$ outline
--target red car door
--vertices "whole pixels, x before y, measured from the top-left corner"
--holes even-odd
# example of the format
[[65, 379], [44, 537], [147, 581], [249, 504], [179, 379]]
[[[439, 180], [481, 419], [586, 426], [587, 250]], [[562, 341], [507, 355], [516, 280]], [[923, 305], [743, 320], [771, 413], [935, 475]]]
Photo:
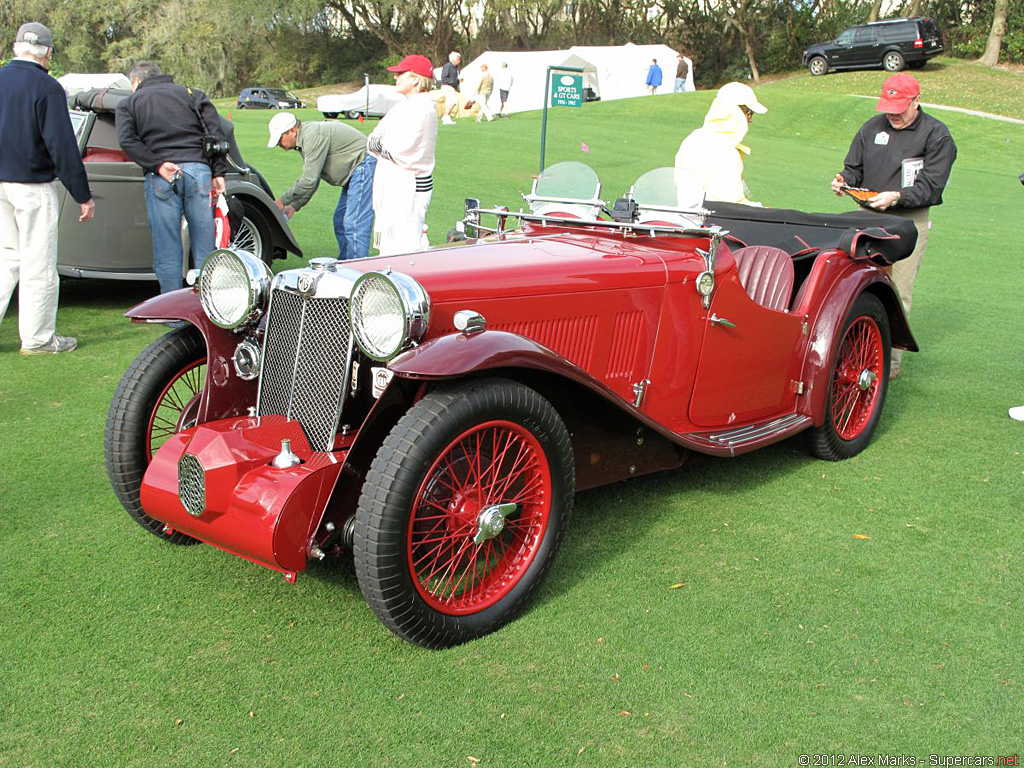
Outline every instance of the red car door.
[[719, 260], [723, 268], [716, 276], [716, 285], [706, 317], [703, 340], [689, 410], [689, 417], [694, 425], [705, 427], [737, 426], [792, 412], [795, 407], [801, 363], [799, 349], [805, 326], [803, 317], [763, 307], [751, 300], [741, 283], [731, 257]]

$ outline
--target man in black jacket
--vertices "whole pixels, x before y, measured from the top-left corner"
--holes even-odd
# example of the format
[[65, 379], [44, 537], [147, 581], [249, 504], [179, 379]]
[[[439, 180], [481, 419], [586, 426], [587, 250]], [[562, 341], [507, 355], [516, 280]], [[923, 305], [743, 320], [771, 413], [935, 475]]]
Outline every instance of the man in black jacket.
[[54, 354], [74, 350], [78, 340], [55, 333], [59, 279], [57, 270], [59, 205], [58, 177], [80, 208], [79, 222], [91, 220], [95, 207], [68, 111], [65, 90], [46, 72], [54, 49], [51, 31], [38, 22], [21, 25], [14, 44], [15, 59], [0, 70], [0, 136], [4, 137], [0, 157], [0, 316], [1, 320], [19, 283], [19, 328], [22, 354]]
[[444, 103], [442, 121], [443, 126], [455, 124], [452, 115], [458, 112], [459, 104], [458, 94], [460, 87], [460, 77], [458, 67], [462, 60], [461, 53], [453, 51], [449, 55], [448, 61], [441, 67], [440, 89], [444, 95]]
[[175, 84], [171, 76], [162, 74], [158, 66], [151, 61], [139, 61], [129, 72], [133, 94], [116, 108], [116, 126], [121, 147], [145, 172], [145, 191], [148, 219], [153, 240], [154, 268], [162, 294], [182, 287], [182, 247], [180, 221], [183, 215], [187, 222], [194, 266], [200, 268], [214, 247], [214, 222], [211, 206], [211, 190], [222, 194], [225, 190], [224, 175], [229, 167], [224, 153], [212, 155], [204, 150], [205, 137], [224, 143], [218, 112], [202, 91]]
[[[899, 73], [891, 76], [883, 84], [881, 97], [875, 109], [881, 113], [864, 124], [854, 138], [844, 163], [844, 170], [833, 178], [831, 188], [838, 195], [844, 195], [843, 186], [863, 187], [878, 193], [867, 201], [867, 208], [911, 219], [918, 229], [917, 244], [912, 254], [892, 266], [892, 279], [899, 293], [906, 313], [910, 313], [914, 284], [928, 240], [930, 206], [942, 204], [942, 194], [957, 155], [956, 146], [946, 125], [920, 109], [920, 85], [910, 74]], [[902, 350], [893, 349], [889, 378], [895, 378], [899, 373]]]

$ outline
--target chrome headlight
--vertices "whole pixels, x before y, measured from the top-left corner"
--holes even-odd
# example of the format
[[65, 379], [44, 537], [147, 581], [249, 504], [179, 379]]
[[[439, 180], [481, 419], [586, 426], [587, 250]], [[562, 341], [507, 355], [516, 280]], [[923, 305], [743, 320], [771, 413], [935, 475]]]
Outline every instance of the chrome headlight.
[[350, 304], [351, 322], [355, 339], [361, 351], [370, 358], [379, 361], [389, 360], [424, 335], [429, 319], [429, 300], [423, 288], [412, 278], [401, 273], [381, 272], [371, 272], [360, 277], [354, 285]]
[[272, 272], [263, 261], [244, 251], [233, 249], [221, 249], [212, 252], [205, 262], [199, 276], [200, 301], [206, 314], [215, 325], [227, 329], [234, 329], [251, 322], [258, 318], [266, 308]]

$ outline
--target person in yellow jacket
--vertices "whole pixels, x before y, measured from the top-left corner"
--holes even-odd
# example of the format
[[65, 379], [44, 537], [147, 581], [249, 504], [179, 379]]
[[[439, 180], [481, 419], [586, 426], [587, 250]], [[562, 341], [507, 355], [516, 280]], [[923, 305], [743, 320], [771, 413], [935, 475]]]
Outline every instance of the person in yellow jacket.
[[687, 179], [695, 179], [702, 184], [706, 199], [758, 206], [762, 205], [749, 199], [749, 191], [743, 178], [744, 157], [750, 153], [750, 149], [742, 143], [754, 114], [764, 114], [768, 109], [759, 102], [753, 90], [745, 84], [732, 82], [721, 87], [706, 116], [702, 127], [693, 131], [683, 140], [675, 157], [676, 179], [677, 186], [682, 189]]

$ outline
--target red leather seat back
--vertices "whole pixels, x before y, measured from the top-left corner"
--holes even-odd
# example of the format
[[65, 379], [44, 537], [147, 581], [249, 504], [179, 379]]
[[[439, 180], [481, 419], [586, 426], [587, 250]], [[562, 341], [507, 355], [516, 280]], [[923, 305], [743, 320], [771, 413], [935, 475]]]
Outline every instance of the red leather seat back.
[[767, 308], [779, 311], [787, 311], [794, 283], [794, 269], [791, 257], [787, 252], [779, 248], [768, 246], [748, 246], [733, 251], [733, 256], [737, 266], [741, 283], [752, 300]]

